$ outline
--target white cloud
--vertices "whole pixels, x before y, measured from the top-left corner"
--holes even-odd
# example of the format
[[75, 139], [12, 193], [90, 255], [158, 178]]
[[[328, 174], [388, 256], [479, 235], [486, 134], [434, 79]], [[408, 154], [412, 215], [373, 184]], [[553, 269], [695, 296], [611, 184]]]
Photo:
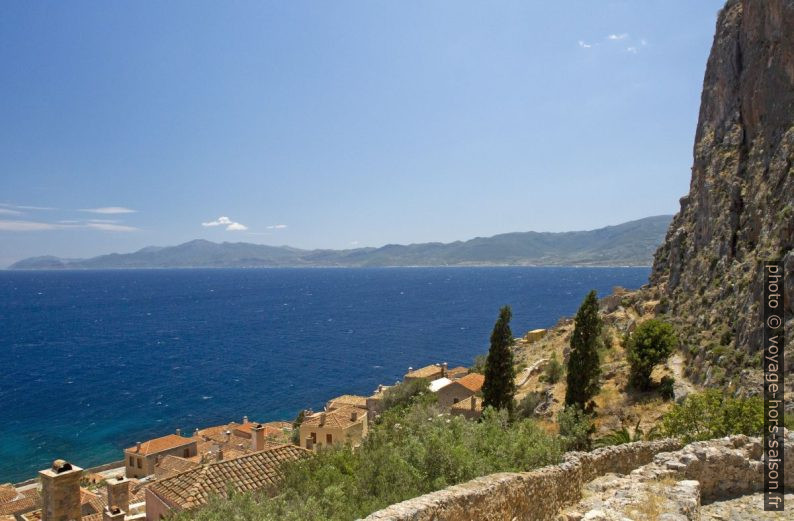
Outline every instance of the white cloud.
[[646, 46], [648, 44], [647, 40], [643, 38], [643, 39], [640, 40], [640, 44], [643, 46]]
[[76, 229], [91, 229], [116, 232], [127, 232], [138, 231], [139, 229], [135, 227], [123, 225], [101, 222], [61, 221], [54, 223], [34, 221], [14, 220], [0, 220], [0, 231], [12, 231], [16, 232], [39, 231], [55, 230]]
[[613, 40], [613, 41], [626, 39], [629, 35], [626, 33], [622, 33], [620, 34], [611, 34], [606, 38], [609, 40]]
[[579, 40], [578, 43], [579, 47], [587, 49], [592, 48], [592, 44], [589, 44], [581, 40]]
[[85, 227], [93, 229], [105, 231], [124, 232], [129, 232], [136, 231], [139, 229], [134, 227], [129, 226], [110, 223], [93, 222], [89, 222], [84, 225]]
[[131, 209], [124, 207], [118, 207], [115, 206], [111, 207], [103, 207], [88, 209], [82, 209], [79, 211], [101, 214], [121, 214], [136, 213], [136, 210]]
[[267, 229], [284, 229], [288, 227], [286, 224], [277, 224], [275, 225], [271, 225], [267, 226]]
[[0, 208], [0, 214], [9, 215], [20, 215], [22, 212], [8, 208]]
[[355, 240], [350, 242], [350, 245], [354, 246], [358, 246], [359, 245], [359, 241]]
[[632, 54], [636, 54], [638, 53], [638, 49], [635, 47], [631, 46], [626, 49], [627, 51], [628, 52]]
[[60, 228], [62, 225], [47, 223], [30, 221], [8, 220], [0, 220], [0, 230], [7, 231], [36, 231], [51, 230]]
[[56, 210], [56, 208], [48, 207], [34, 206], [18, 205], [6, 203], [0, 203], [0, 206], [16, 210], [32, 210], [34, 211], [39, 210], [43, 211]]
[[226, 226], [226, 231], [244, 231], [248, 229], [247, 226], [237, 222], [232, 221], [228, 216], [222, 216], [217, 219], [213, 221], [206, 222], [200, 223], [205, 227]]

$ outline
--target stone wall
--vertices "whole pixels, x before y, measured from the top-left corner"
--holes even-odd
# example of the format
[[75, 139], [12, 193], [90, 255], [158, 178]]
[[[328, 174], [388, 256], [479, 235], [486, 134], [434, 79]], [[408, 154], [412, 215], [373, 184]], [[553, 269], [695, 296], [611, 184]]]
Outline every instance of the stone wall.
[[[575, 452], [567, 454], [561, 464], [521, 473], [503, 473], [487, 476], [390, 506], [367, 517], [365, 521], [511, 521], [515, 519], [530, 519], [540, 521], [563, 519], [573, 520], [642, 519], [647, 518], [649, 498], [655, 498], [659, 512], [669, 514], [668, 519], [697, 520], [701, 503], [721, 500], [760, 491], [763, 485], [762, 447], [760, 439], [743, 436], [692, 443], [684, 447], [676, 440], [640, 442], [604, 448], [588, 453]], [[788, 432], [786, 436], [785, 473], [787, 490], [794, 489], [794, 433]]]
[[432, 521], [465, 519], [475, 521], [509, 521], [513, 519], [554, 520], [561, 509], [578, 501], [584, 484], [598, 476], [608, 473], [626, 474], [643, 465], [650, 463], [656, 454], [681, 449], [681, 444], [676, 440], [661, 440], [652, 442], [640, 442], [599, 449], [589, 453], [575, 452], [566, 454], [563, 462], [557, 465], [544, 467], [530, 472], [493, 474], [400, 503], [374, 513], [367, 517], [368, 521]]

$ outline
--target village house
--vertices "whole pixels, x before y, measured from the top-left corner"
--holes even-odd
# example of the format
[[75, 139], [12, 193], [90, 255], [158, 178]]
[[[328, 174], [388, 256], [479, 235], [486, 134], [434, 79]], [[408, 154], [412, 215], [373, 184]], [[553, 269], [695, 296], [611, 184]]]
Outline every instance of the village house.
[[446, 377], [447, 363], [436, 363], [415, 370], [411, 367], [408, 368], [408, 372], [404, 375], [403, 382], [409, 382], [421, 379], [425, 379], [431, 381]]
[[358, 446], [367, 434], [367, 412], [357, 407], [346, 406], [334, 410], [315, 413], [305, 417], [300, 427], [300, 442], [302, 447], [312, 450], [325, 446], [342, 443], [349, 443], [354, 447]]
[[438, 402], [440, 406], [448, 408], [465, 399], [472, 397], [480, 391], [484, 382], [484, 376], [478, 373], [471, 373], [459, 379], [451, 382], [441, 387], [437, 392]]
[[367, 409], [367, 397], [354, 395], [343, 395], [327, 401], [326, 410], [330, 411], [344, 407], [356, 407], [365, 410]]
[[133, 491], [133, 481], [121, 475], [106, 480], [106, 490], [88, 490], [80, 485], [85, 476], [84, 470], [63, 460], [55, 460], [51, 467], [39, 472], [39, 486], [27, 486], [17, 489], [9, 485], [0, 486], [0, 520], [29, 521], [126, 521], [142, 520], [145, 514], [140, 511], [142, 504], [140, 491]]
[[385, 391], [391, 387], [389, 386], [379, 385], [378, 387], [372, 395], [366, 398], [366, 406], [368, 414], [368, 421], [373, 421], [383, 410], [383, 399], [385, 395]]
[[482, 399], [475, 395], [471, 396], [453, 404], [450, 409], [451, 415], [459, 415], [471, 420], [476, 420], [480, 418], [482, 414]]
[[453, 381], [461, 378], [469, 373], [469, 369], [463, 366], [459, 366], [454, 368], [446, 370], [446, 377]]
[[159, 458], [169, 455], [177, 456], [183, 458], [190, 458], [198, 455], [198, 440], [194, 438], [182, 437], [178, 429], [176, 434], [172, 434], [144, 442], [139, 442], [134, 446], [124, 450], [126, 473], [127, 478], [142, 478], [155, 473], [155, 466]]
[[309, 456], [311, 452], [293, 445], [281, 445], [228, 460], [204, 464], [200, 466], [154, 482], [146, 490], [146, 521], [158, 521], [166, 518], [173, 512], [193, 509], [206, 504], [210, 497], [224, 495], [229, 487], [239, 491], [263, 491], [272, 495], [276, 487], [283, 477], [281, 466], [285, 463]]
[[541, 339], [546, 335], [547, 331], [546, 329], [534, 329], [529, 331], [525, 334], [524, 339], [526, 342], [531, 343], [535, 342]]

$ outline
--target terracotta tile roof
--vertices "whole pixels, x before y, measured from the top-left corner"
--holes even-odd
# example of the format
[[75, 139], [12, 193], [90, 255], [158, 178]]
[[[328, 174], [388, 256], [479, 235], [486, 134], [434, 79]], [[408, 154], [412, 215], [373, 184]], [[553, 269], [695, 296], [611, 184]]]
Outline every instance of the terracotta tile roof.
[[[329, 411], [315, 413], [304, 419], [303, 424], [307, 426], [315, 426], [319, 427], [324, 414], [325, 416], [325, 423], [322, 425], [331, 428], [345, 429], [362, 422], [365, 421], [366, 413], [358, 408], [349, 406]], [[355, 411], [357, 415], [357, 419], [353, 422], [352, 415]]]
[[473, 392], [479, 392], [483, 386], [484, 380], [484, 375], [477, 373], [471, 373], [459, 379], [455, 382], [465, 387]]
[[153, 483], [149, 486], [149, 490], [176, 510], [189, 509], [205, 504], [212, 495], [224, 494], [229, 484], [239, 491], [250, 491], [261, 490], [277, 484], [282, 478], [281, 464], [309, 456], [312, 452], [293, 445], [282, 445], [277, 447], [228, 460], [203, 465], [199, 467]]
[[204, 429], [200, 429], [198, 432], [199, 436], [206, 437], [223, 436], [227, 430], [233, 431], [237, 427], [241, 425], [234, 422], [230, 422], [232, 423], [221, 425], [208, 427]]
[[264, 423], [265, 426], [284, 430], [284, 429], [291, 430], [292, 428], [292, 422], [284, 421], [273, 421]]
[[16, 499], [19, 494], [13, 485], [9, 484], [0, 485], [0, 504], [6, 503], [15, 499]]
[[198, 467], [199, 464], [191, 460], [171, 455], [165, 455], [158, 463], [155, 467], [155, 475], [156, 479], [163, 479], [188, 470]]
[[462, 366], [458, 366], [447, 370], [446, 376], [451, 379], [459, 378], [469, 373], [469, 369]]
[[126, 452], [142, 455], [148, 455], [171, 449], [196, 442], [197, 438], [189, 438], [170, 433], [169, 435], [143, 442], [141, 445], [140, 451], [137, 450], [137, 446], [135, 446], [125, 449]]
[[25, 513], [40, 507], [40, 496], [36, 495], [29, 495], [24, 497], [1, 504], [0, 505], [0, 515], [12, 515]]
[[81, 498], [81, 504], [83, 508], [84, 515], [89, 513], [102, 512], [106, 504], [100, 496], [84, 488], [80, 488]]
[[88, 515], [84, 515], [81, 517], [81, 521], [103, 521], [104, 517], [102, 512], [97, 512], [99, 513], [95, 513]]
[[411, 371], [404, 376], [412, 378], [433, 378], [433, 377], [441, 374], [442, 369], [438, 365], [433, 364]]
[[343, 395], [327, 401], [327, 409], [329, 410], [338, 409], [347, 406], [351, 406], [366, 409], [367, 397], [354, 395]]

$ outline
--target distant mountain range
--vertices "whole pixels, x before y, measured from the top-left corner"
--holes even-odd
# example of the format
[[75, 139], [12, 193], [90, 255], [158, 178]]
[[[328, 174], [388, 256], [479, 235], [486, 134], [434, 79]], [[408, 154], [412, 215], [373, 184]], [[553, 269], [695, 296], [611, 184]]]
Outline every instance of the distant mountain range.
[[271, 246], [247, 243], [216, 243], [205, 240], [195, 240], [172, 247], [147, 247], [133, 253], [104, 255], [88, 259], [63, 259], [51, 256], [27, 258], [14, 264], [8, 269], [93, 269], [247, 267], [358, 267], [437, 266], [526, 265], [551, 266], [650, 266], [656, 249], [662, 242], [673, 216], [664, 215], [651, 217], [594, 230], [556, 233], [546, 232], [518, 232], [449, 243], [430, 243], [336, 250], [306, 250], [283, 246]]

